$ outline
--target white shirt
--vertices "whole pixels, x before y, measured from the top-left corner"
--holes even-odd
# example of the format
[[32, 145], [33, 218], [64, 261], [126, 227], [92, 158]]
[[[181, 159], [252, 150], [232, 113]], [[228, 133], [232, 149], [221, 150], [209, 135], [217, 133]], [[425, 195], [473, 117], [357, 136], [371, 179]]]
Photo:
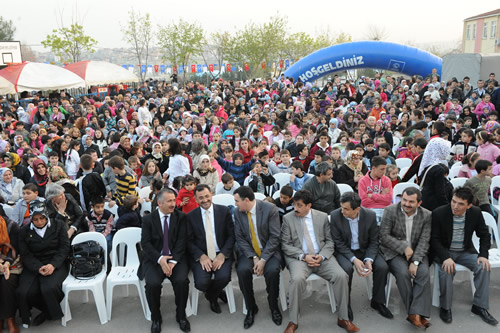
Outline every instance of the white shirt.
[[169, 160], [169, 167], [166, 171], [166, 172], [169, 176], [169, 185], [171, 185], [174, 179], [179, 176], [184, 176], [190, 173], [190, 170], [189, 161], [185, 156], [178, 154], [175, 155], [170, 157]]
[[219, 245], [218, 247], [216, 236], [215, 226], [214, 211], [213, 206], [212, 204], [208, 210], [207, 210], [204, 209], [200, 207], [202, 218], [205, 231], [206, 229], [206, 212], [208, 211], [209, 217], [210, 215], [210, 220], [212, 224], [212, 230], [214, 238], [215, 250], [216, 252], [220, 252]]
[[405, 217], [406, 234], [408, 245], [409, 246], [411, 246], [411, 233], [413, 224], [413, 220], [416, 215], [417, 215], [417, 211], [412, 215], [408, 216], [404, 210], [402, 208], [403, 213]]
[[261, 249], [263, 248], [259, 238], [257, 225], [256, 206], [256, 200], [254, 200], [254, 205], [250, 210], [250, 212], [254, 228], [254, 229], [260, 250]]
[[41, 238], [43, 238], [47, 230], [47, 228], [51, 226], [50, 220], [48, 220], [45, 226], [42, 228], [41, 229], [36, 227], [32, 222], [30, 225], [30, 229], [35, 231]]
[[[320, 251], [319, 243], [318, 242], [315, 234], [313, 224], [312, 213], [310, 210], [309, 212], [306, 216], [302, 218], [304, 222], [306, 225], [308, 231], [311, 238], [315, 253], [317, 255]], [[302, 249], [304, 253], [308, 253], [307, 245], [306, 243], [305, 236], [303, 236], [302, 243]]]

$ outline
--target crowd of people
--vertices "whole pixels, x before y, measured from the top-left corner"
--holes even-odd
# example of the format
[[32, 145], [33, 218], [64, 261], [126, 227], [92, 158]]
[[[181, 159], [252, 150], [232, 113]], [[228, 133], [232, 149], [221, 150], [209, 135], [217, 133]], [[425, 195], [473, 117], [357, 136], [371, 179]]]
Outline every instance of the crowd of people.
[[[285, 333], [295, 332], [307, 278], [314, 273], [329, 281], [333, 289], [338, 310], [338, 325], [351, 333], [360, 330], [353, 322], [350, 294], [353, 271], [364, 278], [373, 274], [373, 297], [370, 305], [384, 317], [393, 318], [383, 293], [389, 271], [394, 275], [411, 324], [424, 329], [430, 326], [430, 287], [429, 268], [432, 262], [439, 262], [440, 318], [451, 324], [452, 283], [456, 262], [473, 270], [476, 289], [472, 311], [492, 326], [498, 323], [488, 312], [490, 234], [480, 211], [495, 215], [489, 197], [498, 197], [500, 188], [489, 193], [492, 177], [500, 174], [500, 91], [494, 73], [473, 85], [468, 77], [443, 82], [435, 70], [426, 77], [393, 77], [377, 72], [375, 76], [346, 81], [335, 75], [322, 87], [283, 76], [270, 80], [224, 81], [178, 83], [150, 80], [134, 89], [119, 89], [106, 96], [71, 96], [65, 91], [44, 96], [40, 92], [21, 101], [1, 97], [0, 189], [0, 242], [2, 254], [0, 261], [0, 326], [6, 321], [10, 332], [19, 332], [15, 319], [18, 310], [24, 325], [40, 325], [43, 321], [60, 319], [63, 315], [59, 304], [64, 295], [61, 286], [69, 270], [67, 258], [73, 236], [86, 231], [103, 233], [110, 249], [115, 231], [129, 227], [142, 227], [142, 259], [138, 277], [146, 280], [146, 294], [152, 318], [151, 332], [161, 332], [160, 292], [164, 278], [170, 278], [175, 293], [176, 319], [182, 331], [191, 331], [185, 310], [189, 289], [188, 271], [193, 271], [195, 288], [204, 292], [213, 312], [221, 313], [218, 298], [226, 302], [223, 288], [230, 282], [233, 261], [247, 310], [243, 328], [250, 328], [258, 311], [252, 284], [254, 274], [265, 277], [272, 321], [279, 326], [283, 319], [278, 304], [280, 274], [285, 265], [290, 273], [289, 294], [290, 320]], [[468, 178], [464, 186], [454, 189], [447, 177], [455, 163], [461, 164], [459, 176]], [[213, 195], [233, 194], [236, 207], [212, 204]], [[393, 189], [396, 184], [415, 181], [420, 188], [408, 188], [394, 200]], [[411, 166], [401, 176], [397, 164], [399, 158], [411, 159]], [[480, 239], [480, 248], [475, 250], [471, 240], [473, 231]], [[341, 195], [337, 184], [348, 184], [352, 190]], [[280, 174], [289, 174], [289, 184], [276, 181]], [[138, 196], [142, 188], [149, 188], [148, 195]], [[256, 194], [263, 195], [266, 200], [256, 200]]]

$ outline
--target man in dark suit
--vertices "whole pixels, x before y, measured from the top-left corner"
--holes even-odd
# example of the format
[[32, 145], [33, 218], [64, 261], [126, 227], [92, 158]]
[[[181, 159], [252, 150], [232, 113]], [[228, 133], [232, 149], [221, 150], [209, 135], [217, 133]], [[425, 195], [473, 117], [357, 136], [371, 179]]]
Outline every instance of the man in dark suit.
[[268, 294], [268, 302], [270, 307], [273, 322], [279, 326], [282, 321], [282, 316], [278, 307], [279, 285], [279, 276], [281, 268], [281, 256], [279, 248], [280, 242], [280, 225], [279, 216], [276, 206], [266, 202], [255, 199], [254, 193], [249, 186], [242, 186], [234, 191], [234, 196], [236, 208], [234, 212], [235, 236], [238, 253], [237, 272], [240, 288], [243, 295], [248, 312], [244, 321], [244, 328], [248, 329], [253, 325], [255, 316], [258, 311], [253, 292], [253, 274], [260, 276], [264, 275]]
[[[497, 320], [488, 312], [489, 300], [490, 263], [488, 259], [491, 237], [485, 222], [480, 208], [472, 206], [474, 195], [470, 188], [461, 187], [454, 190], [451, 204], [439, 207], [432, 212], [431, 252], [435, 255], [434, 259], [440, 266], [435, 274], [439, 274], [440, 296], [440, 318], [447, 323], [452, 323], [452, 316], [451, 309], [453, 289], [453, 279], [456, 272], [456, 264], [463, 265], [472, 271], [474, 275], [475, 292], [471, 311], [479, 316], [487, 323], [491, 325], [498, 325]], [[474, 231], [479, 239], [479, 255], [477, 252], [472, 241]]]
[[430, 317], [431, 303], [431, 292], [428, 260], [427, 255], [429, 247], [431, 228], [431, 212], [421, 206], [422, 200], [422, 193], [417, 188], [409, 187], [403, 191], [401, 202], [385, 208], [379, 230], [380, 252], [388, 265], [391, 273], [395, 276], [399, 292], [406, 307], [408, 315], [407, 319], [410, 323], [419, 328], [427, 328], [431, 326], [427, 318]]
[[180, 329], [185, 332], [190, 332], [190, 324], [186, 317], [185, 307], [186, 308], [189, 291], [188, 266], [186, 254], [187, 226], [187, 220], [184, 213], [175, 210], [175, 193], [169, 189], [163, 189], [158, 195], [158, 209], [151, 214], [143, 217], [141, 243], [143, 250], [143, 254], [138, 273], [139, 279], [146, 279], [146, 295], [151, 313], [152, 324], [151, 333], [161, 332], [162, 317], [160, 310], [160, 300], [162, 285], [165, 278], [169, 279], [172, 284], [175, 296], [176, 312], [176, 320], [179, 324]]
[[341, 196], [340, 201], [341, 207], [330, 214], [330, 228], [332, 237], [335, 247], [335, 256], [339, 264], [349, 276], [349, 305], [348, 309], [349, 319], [353, 321], [353, 315], [351, 307], [350, 296], [354, 268], [359, 276], [366, 278], [373, 272], [373, 282], [371, 307], [378, 311], [381, 315], [387, 318], [393, 318], [392, 314], [386, 306], [385, 289], [389, 269], [387, 264], [381, 255], [378, 255], [378, 227], [375, 212], [361, 206], [361, 200], [358, 194], [354, 192], [346, 192]]
[[188, 250], [192, 260], [192, 269], [194, 278], [195, 288], [205, 293], [205, 296], [210, 303], [211, 310], [216, 313], [221, 313], [221, 309], [217, 300], [222, 295], [222, 291], [231, 280], [231, 272], [234, 241], [234, 230], [232, 218], [230, 210], [226, 206], [212, 204], [212, 194], [208, 185], [204, 184], [200, 184], [194, 189], [195, 198], [200, 207], [196, 208], [187, 215], [188, 245]]

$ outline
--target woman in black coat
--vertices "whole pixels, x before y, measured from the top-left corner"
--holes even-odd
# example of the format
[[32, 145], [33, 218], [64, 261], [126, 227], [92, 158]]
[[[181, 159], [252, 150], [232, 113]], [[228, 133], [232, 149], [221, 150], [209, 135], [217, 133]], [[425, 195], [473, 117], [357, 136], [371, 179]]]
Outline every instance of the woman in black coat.
[[[42, 202], [35, 204], [30, 204], [31, 223], [24, 225], [21, 229], [19, 235], [19, 247], [24, 269], [19, 279], [19, 286], [16, 293], [23, 325], [38, 325], [47, 319], [56, 320], [64, 317], [60, 304], [64, 296], [62, 289], [62, 283], [68, 275], [69, 267], [67, 260], [70, 250], [70, 244], [67, 234], [67, 227], [58, 220], [50, 220]], [[32, 306], [37, 308], [43, 312], [32, 320], [31, 315]]]

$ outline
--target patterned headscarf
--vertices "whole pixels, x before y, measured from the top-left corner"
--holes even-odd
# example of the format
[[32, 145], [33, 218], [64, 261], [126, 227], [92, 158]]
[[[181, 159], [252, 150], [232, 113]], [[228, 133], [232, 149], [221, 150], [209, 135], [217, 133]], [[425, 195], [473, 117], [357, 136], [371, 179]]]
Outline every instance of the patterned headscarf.
[[54, 183], [59, 181], [62, 179], [69, 179], [68, 175], [66, 173], [62, 167], [58, 166], [54, 166], [50, 168], [49, 172], [49, 176], [52, 182], [54, 182]]
[[434, 164], [439, 163], [447, 164], [446, 160], [450, 153], [451, 143], [447, 140], [440, 138], [435, 138], [430, 141], [425, 150], [423, 155], [421, 164], [419, 170], [418, 175], [421, 176], [424, 170], [428, 167]]
[[489, 121], [485, 124], [484, 129], [490, 134], [492, 134], [496, 129], [500, 127], [500, 124], [496, 121], [491, 121], [493, 120]]

